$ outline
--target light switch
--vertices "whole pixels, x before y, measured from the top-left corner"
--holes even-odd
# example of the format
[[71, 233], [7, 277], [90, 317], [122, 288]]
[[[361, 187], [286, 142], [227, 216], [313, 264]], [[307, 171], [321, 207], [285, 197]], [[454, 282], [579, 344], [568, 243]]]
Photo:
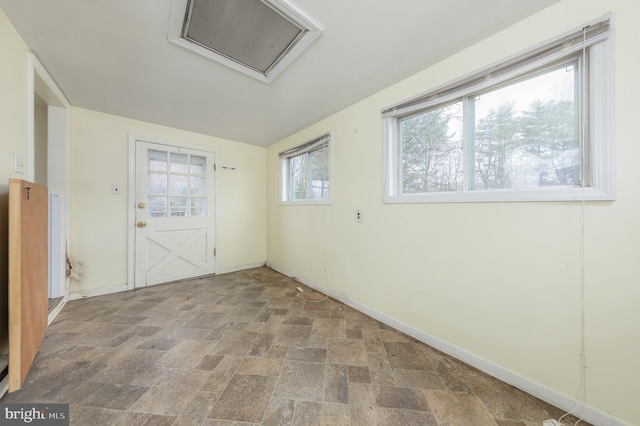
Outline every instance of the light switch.
[[25, 172], [25, 165], [24, 160], [22, 155], [21, 155], [16, 152], [14, 152], [14, 172], [24, 174]]

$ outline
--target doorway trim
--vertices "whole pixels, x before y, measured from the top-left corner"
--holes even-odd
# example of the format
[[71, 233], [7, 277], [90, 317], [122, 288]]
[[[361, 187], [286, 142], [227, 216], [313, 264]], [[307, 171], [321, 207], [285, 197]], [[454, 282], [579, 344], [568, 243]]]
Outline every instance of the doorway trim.
[[[200, 151], [213, 153], [216, 164], [220, 162], [218, 149], [210, 147], [187, 144], [171, 140], [163, 140], [158, 138], [145, 136], [133, 133], [129, 133], [128, 138], [128, 192], [127, 213], [128, 217], [127, 222], [128, 246], [128, 290], [135, 290], [135, 252], [136, 196], [136, 141]], [[219, 222], [218, 218], [219, 194], [219, 170], [214, 166], [214, 206], [213, 210], [214, 230], [215, 234], [214, 239], [214, 246], [216, 247], [215, 274], [219, 274], [220, 263], [219, 258], [220, 253], [219, 246]]]
[[[50, 195], [56, 196], [56, 204], [59, 208], [55, 215], [55, 220], [63, 229], [58, 232], [52, 232], [53, 227], [49, 226], [49, 286], [53, 285], [57, 291], [63, 294], [63, 299], [49, 315], [50, 323], [69, 298], [69, 288], [66, 273], [66, 258], [68, 246], [69, 214], [70, 152], [70, 112], [71, 105], [64, 94], [34, 53], [30, 53], [29, 57], [27, 94], [28, 98], [28, 158], [30, 166], [27, 179], [33, 182], [35, 178], [35, 105], [34, 95], [38, 95], [47, 105], [47, 185]], [[50, 199], [49, 215], [51, 215], [51, 203]]]

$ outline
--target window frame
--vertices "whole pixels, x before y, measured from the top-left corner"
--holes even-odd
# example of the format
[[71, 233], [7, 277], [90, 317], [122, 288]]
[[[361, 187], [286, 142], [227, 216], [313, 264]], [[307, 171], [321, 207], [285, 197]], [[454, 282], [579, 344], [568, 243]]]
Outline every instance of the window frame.
[[[280, 169], [280, 205], [326, 205], [331, 204], [332, 191], [332, 152], [331, 148], [332, 136], [331, 132], [327, 132], [309, 141], [286, 150], [279, 153]], [[324, 147], [327, 151], [328, 163], [328, 181], [329, 183], [328, 194], [326, 198], [315, 198], [298, 199], [294, 200], [290, 199], [290, 187], [291, 183], [290, 172], [290, 160], [301, 155], [306, 155], [308, 171], [311, 172], [311, 168], [308, 162], [309, 154]], [[309, 185], [313, 185], [310, 179], [307, 186], [307, 197], [312, 189]]]
[[[486, 67], [382, 110], [383, 123], [384, 203], [492, 202], [547, 201], [615, 200], [615, 169], [613, 147], [613, 131], [614, 119], [611, 23], [610, 15], [608, 14], [597, 20]], [[464, 103], [466, 97], [517, 81], [524, 76], [532, 75], [562, 61], [578, 56], [582, 62], [587, 57], [587, 82], [583, 83], [580, 92], [582, 108], [586, 108], [587, 125], [582, 125], [580, 137], [581, 169], [587, 186], [550, 186], [533, 188], [469, 189], [469, 181], [474, 178], [474, 172], [470, 167], [469, 148], [464, 153], [464, 183], [462, 191], [439, 192], [403, 193], [400, 124], [401, 120], [460, 100]], [[463, 147], [469, 146], [469, 128], [465, 118]], [[586, 33], [595, 27], [593, 39], [587, 39]], [[575, 46], [566, 46], [571, 39]]]

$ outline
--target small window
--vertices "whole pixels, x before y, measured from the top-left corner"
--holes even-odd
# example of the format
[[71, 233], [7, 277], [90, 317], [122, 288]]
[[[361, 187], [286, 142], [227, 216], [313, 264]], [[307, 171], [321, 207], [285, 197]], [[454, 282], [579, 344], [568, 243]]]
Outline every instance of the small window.
[[551, 201], [591, 199], [598, 200], [614, 200], [613, 158], [611, 152], [611, 84], [609, 46], [609, 19], [603, 20], [491, 67], [385, 110], [383, 114], [386, 130], [386, 154], [387, 170], [385, 194], [385, 202]]
[[280, 153], [282, 188], [281, 201], [295, 203], [328, 203], [330, 196], [330, 134], [326, 134], [318, 138], [304, 144]]

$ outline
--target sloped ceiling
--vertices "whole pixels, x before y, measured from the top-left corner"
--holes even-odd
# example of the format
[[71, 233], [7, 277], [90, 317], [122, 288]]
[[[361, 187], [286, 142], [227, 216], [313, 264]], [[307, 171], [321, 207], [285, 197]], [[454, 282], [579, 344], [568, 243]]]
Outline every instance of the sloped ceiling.
[[267, 146], [308, 126], [558, 1], [551, 0], [288, 0], [291, 4], [321, 25], [325, 31], [271, 86], [170, 43], [167, 38], [172, 0], [0, 0], [0, 6], [26, 43], [44, 65], [73, 105], [80, 107], [261, 146]]

